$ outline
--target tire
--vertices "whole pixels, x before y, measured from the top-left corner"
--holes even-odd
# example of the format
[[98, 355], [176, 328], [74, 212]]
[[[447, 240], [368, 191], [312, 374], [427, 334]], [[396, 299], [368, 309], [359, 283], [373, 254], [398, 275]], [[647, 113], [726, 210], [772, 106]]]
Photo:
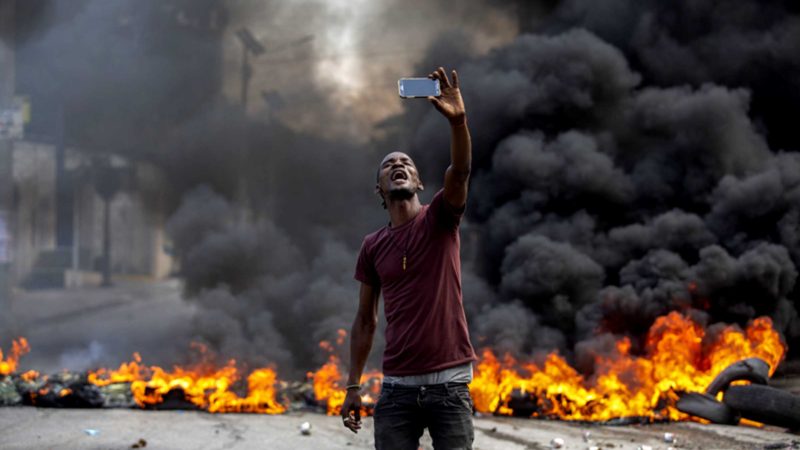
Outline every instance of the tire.
[[729, 366], [718, 375], [707, 387], [706, 393], [715, 398], [720, 391], [727, 390], [731, 382], [741, 380], [746, 380], [756, 384], [766, 385], [768, 382], [770, 366], [763, 360], [759, 358], [749, 358], [737, 362]]
[[701, 393], [690, 392], [682, 394], [676, 405], [677, 409], [685, 413], [708, 420], [714, 423], [735, 425], [738, 424], [740, 417], [736, 411], [724, 403], [718, 401], [713, 397], [707, 394]]
[[742, 417], [764, 423], [792, 429], [800, 429], [800, 397], [789, 392], [767, 386], [755, 385], [747, 385], [743, 386], [731, 386], [724, 395], [724, 403], [734, 409], [740, 411]]

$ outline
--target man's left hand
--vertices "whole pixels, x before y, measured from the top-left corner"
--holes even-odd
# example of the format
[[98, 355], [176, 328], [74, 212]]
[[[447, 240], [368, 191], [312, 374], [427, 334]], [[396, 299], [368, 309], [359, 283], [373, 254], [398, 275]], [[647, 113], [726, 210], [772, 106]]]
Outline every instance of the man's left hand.
[[428, 99], [440, 113], [446, 117], [450, 121], [451, 125], [459, 125], [465, 122], [466, 118], [465, 106], [460, 91], [458, 77], [456, 70], [452, 70], [452, 85], [448, 78], [443, 67], [440, 67], [428, 76], [428, 78], [440, 80], [441, 96], [437, 97], [429, 96]]
[[343, 425], [356, 434], [361, 427], [361, 418], [360, 414], [362, 403], [362, 401], [358, 390], [348, 389], [342, 406], [341, 413], [343, 421]]

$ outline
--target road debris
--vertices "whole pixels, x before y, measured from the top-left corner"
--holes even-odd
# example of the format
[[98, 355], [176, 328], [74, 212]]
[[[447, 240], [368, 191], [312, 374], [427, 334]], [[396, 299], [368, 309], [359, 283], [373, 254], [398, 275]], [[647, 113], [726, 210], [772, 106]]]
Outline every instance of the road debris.
[[308, 436], [311, 435], [311, 426], [310, 422], [303, 422], [300, 427], [300, 431], [302, 435]]
[[22, 398], [17, 391], [16, 387], [10, 376], [0, 380], [0, 406], [11, 406], [20, 404], [22, 402]]
[[99, 388], [102, 395], [103, 403], [103, 407], [110, 408], [133, 408], [137, 406], [131, 390], [131, 383], [112, 383]]

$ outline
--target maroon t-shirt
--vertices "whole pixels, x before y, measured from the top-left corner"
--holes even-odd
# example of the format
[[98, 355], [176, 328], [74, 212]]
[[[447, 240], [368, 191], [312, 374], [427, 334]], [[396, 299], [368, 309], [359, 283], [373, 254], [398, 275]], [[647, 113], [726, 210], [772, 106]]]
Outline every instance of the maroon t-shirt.
[[[430, 205], [423, 205], [419, 214], [407, 223], [394, 228], [387, 226], [367, 236], [363, 241], [356, 268], [355, 279], [382, 290], [386, 321], [383, 373], [393, 376], [418, 375], [461, 365], [476, 359], [469, 337], [462, 301], [460, 261], [460, 241], [458, 228], [463, 211], [456, 211], [444, 199], [441, 189], [434, 197]], [[405, 271], [403, 265], [404, 254], [406, 261]]]

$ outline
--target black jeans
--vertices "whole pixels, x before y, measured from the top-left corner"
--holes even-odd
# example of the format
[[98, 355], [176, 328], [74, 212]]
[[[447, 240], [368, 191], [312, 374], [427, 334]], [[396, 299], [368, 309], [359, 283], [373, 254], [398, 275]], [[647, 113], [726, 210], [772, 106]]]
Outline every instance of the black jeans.
[[384, 384], [374, 413], [375, 445], [377, 450], [417, 450], [424, 428], [428, 428], [435, 450], [471, 450], [474, 437], [472, 418], [473, 404], [467, 385], [463, 383], [448, 383], [436, 385], [410, 386]]

